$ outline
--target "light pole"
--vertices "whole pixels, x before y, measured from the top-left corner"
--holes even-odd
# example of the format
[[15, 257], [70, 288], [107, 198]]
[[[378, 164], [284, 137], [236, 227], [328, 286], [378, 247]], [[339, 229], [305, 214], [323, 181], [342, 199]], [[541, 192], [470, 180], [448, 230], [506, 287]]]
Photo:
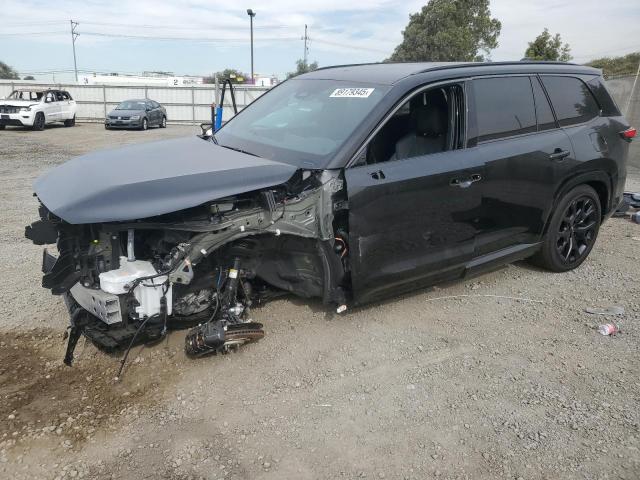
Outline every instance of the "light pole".
[[247, 14], [249, 15], [250, 19], [250, 32], [251, 54], [251, 84], [255, 83], [254, 82], [254, 64], [253, 41], [253, 19], [256, 15], [256, 11], [255, 13], [252, 9], [247, 9]]

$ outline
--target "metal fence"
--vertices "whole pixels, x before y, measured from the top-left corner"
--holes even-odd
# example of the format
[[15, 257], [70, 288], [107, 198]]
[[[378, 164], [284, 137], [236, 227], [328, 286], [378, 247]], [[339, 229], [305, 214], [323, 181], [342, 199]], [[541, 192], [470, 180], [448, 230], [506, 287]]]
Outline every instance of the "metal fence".
[[[211, 121], [211, 103], [218, 103], [221, 87], [212, 84], [183, 87], [124, 85], [82, 85], [59, 83], [42, 83], [30, 81], [22, 81], [0, 80], [0, 98], [4, 98], [17, 88], [52, 88], [68, 91], [77, 103], [77, 121], [102, 122], [108, 112], [124, 100], [140, 98], [149, 98], [158, 102], [166, 108], [169, 123], [190, 123], [197, 124]], [[264, 93], [269, 88], [247, 85], [238, 85], [234, 87], [237, 106], [240, 110]], [[223, 120], [229, 119], [233, 114], [229, 92], [225, 94], [224, 110]]]

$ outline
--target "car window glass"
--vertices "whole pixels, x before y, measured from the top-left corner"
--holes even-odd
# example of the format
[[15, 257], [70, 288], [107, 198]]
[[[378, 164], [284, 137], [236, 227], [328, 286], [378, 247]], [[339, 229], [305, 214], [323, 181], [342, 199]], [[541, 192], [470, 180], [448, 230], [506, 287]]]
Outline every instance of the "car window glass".
[[367, 164], [372, 164], [418, 157], [448, 150], [447, 141], [450, 128], [451, 87], [442, 87], [420, 92], [402, 104], [398, 110], [389, 118], [368, 144], [365, 160]]
[[536, 114], [538, 126], [538, 131], [552, 129], [556, 127], [555, 120], [550, 105], [537, 77], [531, 79], [533, 87], [535, 102]]
[[587, 83], [598, 102], [600, 107], [602, 110], [601, 114], [605, 116], [620, 116], [621, 114], [619, 109], [614, 100], [608, 92], [603, 80], [601, 77], [594, 77], [593, 79], [588, 81]]
[[479, 142], [537, 131], [536, 123], [535, 110], [531, 84], [529, 77], [501, 77], [499, 78], [476, 79], [472, 82], [474, 93], [478, 130], [478, 138]]
[[153, 108], [159, 108], [160, 106], [161, 105], [154, 101], [150, 102], [152, 103]]
[[382, 100], [389, 88], [385, 85], [326, 79], [297, 79], [293, 78], [272, 89], [244, 109], [223, 126], [215, 135], [220, 145], [243, 150], [262, 157], [300, 166], [321, 168], [333, 160], [339, 148], [352, 139], [352, 133], [365, 121], [372, 110]]
[[599, 107], [585, 83], [578, 79], [571, 77], [549, 76], [543, 76], [542, 79], [544, 85], [550, 98], [560, 125], [567, 126], [585, 122], [595, 117], [599, 116]]
[[54, 102], [55, 100], [55, 96], [53, 92], [48, 92], [46, 95], [46, 102]]
[[65, 100], [63, 95], [62, 92], [58, 91], [56, 92], [55, 93], [56, 99], [57, 101], [61, 101]]

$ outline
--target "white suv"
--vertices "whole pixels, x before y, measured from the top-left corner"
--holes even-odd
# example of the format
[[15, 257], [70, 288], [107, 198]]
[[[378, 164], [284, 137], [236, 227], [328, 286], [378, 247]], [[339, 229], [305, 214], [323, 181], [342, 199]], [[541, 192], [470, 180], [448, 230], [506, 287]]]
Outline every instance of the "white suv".
[[67, 91], [48, 89], [44, 90], [36, 89], [20, 89], [12, 92], [6, 99], [0, 100], [0, 130], [4, 130], [6, 125], [23, 126], [30, 127], [35, 130], [43, 130], [46, 124], [62, 121], [67, 128], [75, 125], [76, 103]]

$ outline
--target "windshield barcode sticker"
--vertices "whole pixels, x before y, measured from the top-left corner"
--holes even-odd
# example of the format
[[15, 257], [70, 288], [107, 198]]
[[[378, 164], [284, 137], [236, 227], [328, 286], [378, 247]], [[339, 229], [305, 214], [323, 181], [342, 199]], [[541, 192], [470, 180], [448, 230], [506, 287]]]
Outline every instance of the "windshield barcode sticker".
[[339, 88], [334, 90], [330, 97], [345, 98], [368, 98], [374, 90], [374, 88]]

